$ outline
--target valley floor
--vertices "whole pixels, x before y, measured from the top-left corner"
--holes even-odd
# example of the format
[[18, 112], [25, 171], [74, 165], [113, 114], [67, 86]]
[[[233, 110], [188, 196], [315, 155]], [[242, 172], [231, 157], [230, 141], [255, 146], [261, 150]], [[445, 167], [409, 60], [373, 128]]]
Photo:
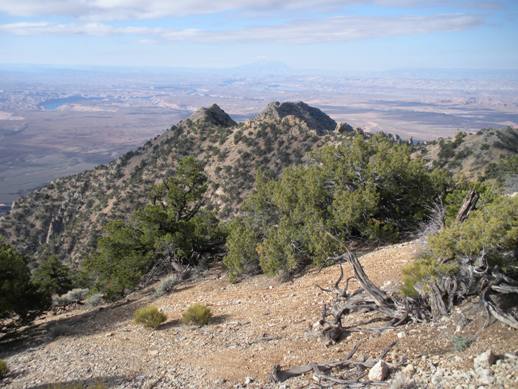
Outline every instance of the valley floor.
[[[518, 332], [498, 323], [482, 329], [485, 319], [479, 314], [470, 314], [470, 306], [457, 310], [451, 318], [434, 324], [410, 324], [381, 334], [353, 333], [337, 345], [327, 345], [313, 334], [311, 327], [319, 319], [323, 302], [332, 297], [317, 288], [317, 284], [325, 287], [333, 284], [338, 274], [338, 266], [331, 266], [319, 272], [315, 270], [291, 282], [281, 283], [265, 276], [253, 277], [237, 284], [230, 284], [222, 269], [212, 269], [206, 278], [181, 284], [175, 292], [155, 300], [150, 290], [129, 297], [126, 302], [88, 311], [76, 311], [49, 317], [38, 322], [29, 340], [0, 352], [0, 357], [6, 360], [11, 370], [9, 376], [0, 384], [10, 388], [53, 388], [52, 384], [89, 383], [102, 382], [114, 388], [217, 388], [241, 386], [262, 387], [317, 387], [310, 374], [274, 385], [268, 382], [273, 365], [278, 364], [283, 368], [314, 362], [327, 362], [339, 360], [359, 342], [358, 356], [375, 357], [393, 340], [398, 342], [384, 360], [396, 369], [405, 368], [408, 376], [416, 381], [418, 387], [487, 387], [518, 388]], [[360, 258], [371, 280], [387, 289], [397, 287], [403, 265], [412, 260], [421, 248], [417, 241], [382, 248]], [[133, 323], [132, 314], [136, 308], [152, 303], [167, 313], [168, 319], [157, 331], [147, 330]], [[194, 302], [206, 303], [215, 315], [210, 325], [200, 328], [180, 324], [181, 313]], [[483, 374], [473, 369], [473, 358], [490, 348], [501, 358]], [[477, 337], [473, 344], [461, 352], [453, 350], [452, 337]], [[351, 318], [357, 323], [374, 318], [366, 316]], [[351, 275], [351, 269], [345, 264], [346, 275]]]

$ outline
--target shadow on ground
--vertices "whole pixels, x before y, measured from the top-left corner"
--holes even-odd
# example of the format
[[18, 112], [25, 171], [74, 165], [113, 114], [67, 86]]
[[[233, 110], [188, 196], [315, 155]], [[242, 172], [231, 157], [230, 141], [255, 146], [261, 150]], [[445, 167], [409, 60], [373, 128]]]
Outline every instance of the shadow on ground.
[[66, 318], [61, 318], [40, 324], [30, 326], [7, 336], [0, 338], [0, 356], [4, 358], [22, 351], [49, 343], [59, 337], [72, 336], [87, 336], [102, 332], [108, 332], [115, 329], [120, 323], [130, 319], [133, 315], [134, 311], [149, 302], [149, 297], [141, 296], [132, 299], [127, 299], [108, 306], [102, 307]]
[[28, 389], [99, 389], [110, 388], [130, 381], [129, 377], [119, 376], [107, 376], [105, 377], [96, 377], [84, 380], [76, 380], [60, 382], [47, 383], [29, 387]]
[[[125, 299], [106, 306], [80, 313], [75, 313], [72, 317], [56, 318], [49, 317], [49, 322], [31, 325], [0, 337], [0, 357], [5, 358], [28, 349], [40, 346], [51, 342], [59, 337], [89, 336], [98, 333], [115, 331], [120, 324], [132, 318], [135, 310], [149, 303], [156, 298], [153, 293], [153, 287], [139, 291]], [[174, 291], [186, 290], [193, 287], [201, 280], [220, 277], [221, 269], [214, 267], [201, 277], [197, 277], [182, 285]], [[181, 324], [177, 319], [163, 324], [159, 329], [164, 330], [175, 327]], [[219, 324], [225, 320], [224, 316], [217, 316], [212, 318], [209, 324]]]

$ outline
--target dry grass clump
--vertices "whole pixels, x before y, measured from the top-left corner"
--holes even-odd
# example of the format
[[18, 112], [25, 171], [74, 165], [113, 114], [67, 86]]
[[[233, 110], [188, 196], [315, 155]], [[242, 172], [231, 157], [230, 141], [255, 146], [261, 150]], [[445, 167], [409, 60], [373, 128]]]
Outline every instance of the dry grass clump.
[[5, 361], [0, 359], [0, 379], [7, 375], [7, 374], [9, 371], [9, 370]]
[[144, 327], [154, 329], [158, 328], [162, 323], [166, 321], [167, 317], [164, 313], [160, 311], [157, 307], [151, 305], [149, 306], [143, 307], [136, 310], [134, 314], [134, 318], [135, 322], [143, 325]]
[[212, 316], [211, 310], [204, 304], [197, 303], [192, 305], [183, 313], [182, 318], [182, 322], [185, 324], [193, 324], [201, 326], [208, 324], [209, 321]]

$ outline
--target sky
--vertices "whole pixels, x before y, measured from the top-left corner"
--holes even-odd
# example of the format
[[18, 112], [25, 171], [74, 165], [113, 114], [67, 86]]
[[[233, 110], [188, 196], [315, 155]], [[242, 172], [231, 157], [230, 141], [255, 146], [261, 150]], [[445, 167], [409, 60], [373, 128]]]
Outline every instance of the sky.
[[360, 70], [424, 69], [518, 69], [518, 0], [196, 0], [0, 0], [0, 64], [26, 64], [206, 68], [228, 68], [256, 62], [280, 62], [297, 69]]

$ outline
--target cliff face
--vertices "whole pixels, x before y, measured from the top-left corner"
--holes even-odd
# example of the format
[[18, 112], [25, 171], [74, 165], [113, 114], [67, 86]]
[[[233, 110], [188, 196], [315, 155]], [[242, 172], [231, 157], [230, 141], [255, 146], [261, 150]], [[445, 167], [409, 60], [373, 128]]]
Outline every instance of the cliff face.
[[124, 155], [110, 163], [76, 175], [58, 179], [18, 200], [9, 214], [0, 218], [0, 233], [36, 261], [43, 256], [53, 253], [73, 265], [79, 264], [92, 250], [103, 226], [107, 221], [119, 218], [125, 218], [137, 207], [145, 203], [151, 186], [173, 172], [177, 160], [183, 156], [192, 155], [206, 163], [206, 171], [211, 181], [209, 193], [209, 204], [224, 218], [236, 212], [245, 194], [252, 188], [257, 168], [263, 168], [278, 173], [289, 164], [301, 162], [307, 152], [328, 142], [346, 136], [335, 131], [336, 123], [321, 111], [302, 103], [273, 103], [261, 114], [253, 120], [238, 124], [217, 105], [200, 109], [189, 118], [179, 123], [139, 148]]

